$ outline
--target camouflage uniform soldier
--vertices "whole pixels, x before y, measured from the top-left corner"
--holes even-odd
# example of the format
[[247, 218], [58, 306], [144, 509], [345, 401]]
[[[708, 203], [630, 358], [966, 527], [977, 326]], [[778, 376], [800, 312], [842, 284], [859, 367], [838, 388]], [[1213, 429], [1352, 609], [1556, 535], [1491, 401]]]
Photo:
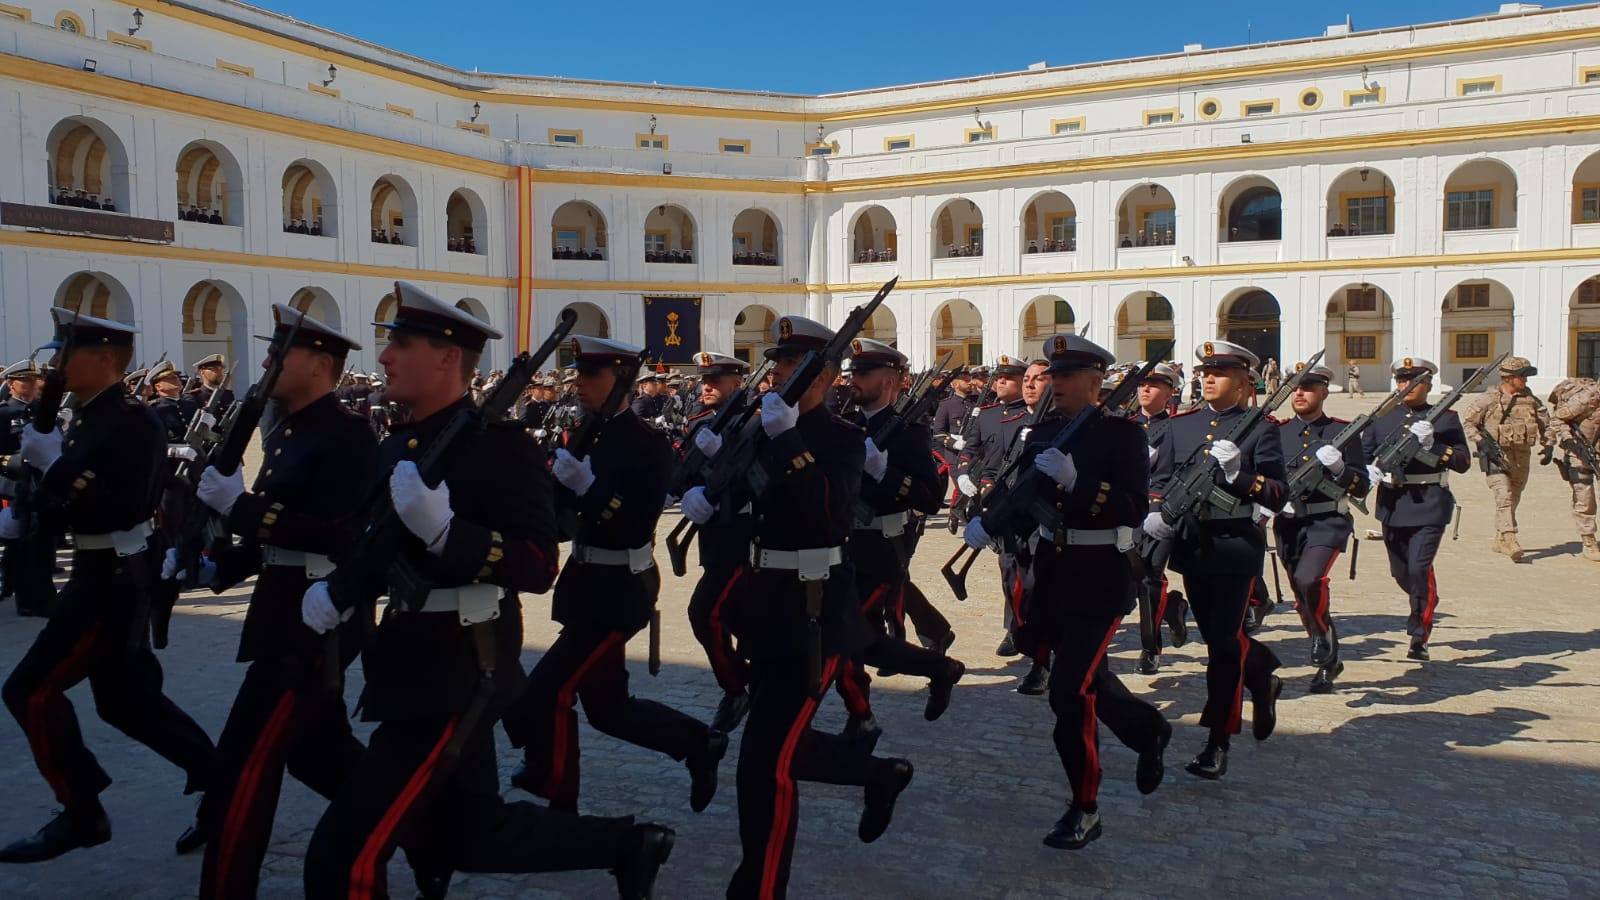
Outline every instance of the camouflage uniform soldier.
[[[1527, 389], [1527, 379], [1538, 371], [1526, 358], [1513, 356], [1505, 359], [1499, 367], [1502, 380], [1498, 390], [1487, 392], [1462, 419], [1467, 440], [1474, 445], [1494, 498], [1497, 536], [1494, 549], [1516, 561], [1522, 559], [1523, 551], [1517, 539], [1516, 511], [1530, 474], [1532, 449], [1535, 443], [1548, 446], [1554, 443], [1549, 414], [1539, 399]], [[1490, 441], [1498, 444], [1500, 453], [1496, 453]]]
[[[1600, 384], [1589, 378], [1569, 378], [1558, 384], [1548, 397], [1555, 420], [1553, 427], [1564, 450], [1569, 439], [1583, 442], [1593, 448], [1600, 433]], [[1583, 546], [1583, 556], [1600, 562], [1600, 545], [1596, 538], [1596, 497], [1595, 474], [1583, 460], [1569, 450], [1561, 467], [1563, 477], [1570, 485], [1573, 514]]]

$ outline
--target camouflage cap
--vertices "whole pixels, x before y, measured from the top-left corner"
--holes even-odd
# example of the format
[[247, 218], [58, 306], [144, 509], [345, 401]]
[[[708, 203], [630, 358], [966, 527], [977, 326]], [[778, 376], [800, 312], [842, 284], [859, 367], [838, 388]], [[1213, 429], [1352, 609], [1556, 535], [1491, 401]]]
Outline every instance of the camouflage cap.
[[1530, 376], [1537, 375], [1537, 369], [1527, 358], [1519, 356], [1509, 356], [1499, 366], [1500, 373], [1505, 376]]

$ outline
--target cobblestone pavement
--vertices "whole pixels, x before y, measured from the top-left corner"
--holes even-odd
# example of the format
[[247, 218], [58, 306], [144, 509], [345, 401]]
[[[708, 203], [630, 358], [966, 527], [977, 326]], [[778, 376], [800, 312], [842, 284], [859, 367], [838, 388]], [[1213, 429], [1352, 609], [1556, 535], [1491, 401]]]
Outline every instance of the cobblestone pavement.
[[[887, 732], [879, 752], [910, 757], [918, 768], [887, 835], [869, 847], [854, 837], [861, 797], [855, 790], [805, 784], [791, 895], [905, 897], [1425, 895], [1545, 897], [1600, 896], [1600, 618], [1594, 586], [1600, 565], [1580, 558], [1563, 485], [1552, 468], [1537, 469], [1521, 510], [1530, 562], [1519, 565], [1493, 553], [1489, 494], [1476, 471], [1455, 481], [1464, 512], [1459, 541], [1447, 541], [1439, 561], [1440, 615], [1430, 664], [1404, 659], [1405, 600], [1389, 579], [1380, 543], [1365, 546], [1356, 580], [1336, 579], [1333, 600], [1348, 666], [1335, 695], [1309, 696], [1308, 642], [1285, 606], [1261, 634], [1288, 664], [1278, 733], [1265, 744], [1239, 738], [1226, 779], [1203, 782], [1181, 771], [1204, 737], [1196, 723], [1203, 696], [1203, 644], [1167, 651], [1165, 668], [1154, 678], [1132, 672], [1139, 640], [1131, 622], [1117, 640], [1112, 666], [1132, 689], [1156, 701], [1176, 727], [1165, 785], [1144, 798], [1133, 787], [1134, 755], [1105, 733], [1104, 839], [1075, 854], [1046, 849], [1039, 840], [1062, 809], [1067, 786], [1049, 738], [1053, 720], [1045, 700], [1013, 693], [1024, 666], [992, 655], [1000, 631], [998, 582], [991, 556], [973, 571], [973, 599], [957, 605], [936, 571], [957, 540], [931, 529], [916, 562], [916, 579], [953, 620], [969, 673], [941, 722], [922, 721], [924, 687], [906, 676], [877, 680], [874, 700]], [[0, 867], [0, 895], [11, 897], [192, 897], [200, 858], [175, 858], [170, 846], [194, 811], [177, 770], [99, 722], [85, 686], [73, 691], [88, 742], [117, 781], [103, 796], [117, 832], [113, 842], [35, 867]], [[584, 812], [643, 815], [674, 825], [680, 840], [661, 881], [663, 897], [707, 897], [721, 894], [738, 856], [731, 748], [722, 770], [723, 790], [701, 816], [688, 811], [688, 778], [681, 766], [583, 727]], [[163, 658], [169, 693], [214, 735], [220, 730], [243, 670], [234, 661], [245, 592], [184, 598]], [[642, 638], [629, 647], [636, 692], [709, 719], [719, 695], [683, 617], [691, 584], [671, 578], [662, 595], [664, 667], [658, 679], [644, 674]], [[0, 773], [9, 801], [0, 807], [0, 837], [29, 833], [50, 815], [53, 802], [13, 719], [0, 716]], [[292, 779], [286, 783], [261, 895], [298, 896], [303, 849], [323, 804]], [[614, 890], [604, 872], [553, 876], [459, 877], [451, 897], [595, 897]], [[0, 671], [9, 671], [40, 625], [0, 610]], [[527, 598], [528, 666], [553, 637], [546, 597]], [[409, 875], [397, 860], [390, 875], [398, 896], [409, 895]], [[818, 724], [836, 728], [843, 720], [836, 701], [829, 701]], [[502, 740], [503, 777], [516, 760]]]

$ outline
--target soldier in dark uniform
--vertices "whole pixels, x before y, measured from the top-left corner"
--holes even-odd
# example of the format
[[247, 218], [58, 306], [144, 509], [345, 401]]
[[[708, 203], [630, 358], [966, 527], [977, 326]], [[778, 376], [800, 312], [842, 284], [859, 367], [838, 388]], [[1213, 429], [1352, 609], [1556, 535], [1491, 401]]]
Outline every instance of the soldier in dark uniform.
[[973, 399], [969, 392], [969, 379], [966, 372], [961, 372], [950, 381], [950, 394], [938, 404], [929, 427], [939, 445], [939, 452], [944, 462], [947, 475], [953, 483], [957, 469], [959, 453], [964, 446], [964, 441], [961, 437], [967, 417], [973, 408]]
[[[0, 400], [0, 497], [8, 505], [16, 503], [19, 491], [25, 490], [23, 482], [32, 477], [19, 452], [23, 433], [31, 421], [33, 406], [42, 386], [43, 370], [30, 358], [10, 366], [0, 373], [0, 382], [6, 390], [5, 400]], [[0, 599], [14, 598], [20, 616], [41, 616], [46, 614], [54, 596], [52, 577], [56, 547], [55, 535], [40, 535], [32, 540], [0, 540]]]
[[149, 404], [165, 429], [168, 443], [178, 443], [184, 439], [193, 414], [199, 407], [193, 400], [182, 395], [182, 381], [177, 369], [168, 361], [162, 361], [152, 368], [147, 376], [152, 395]]
[[1381, 524], [1392, 576], [1409, 597], [1410, 609], [1406, 631], [1410, 641], [1407, 657], [1421, 661], [1429, 660], [1427, 645], [1432, 630], [1438, 598], [1433, 562], [1456, 504], [1448, 485], [1449, 472], [1465, 473], [1471, 469], [1471, 454], [1460, 419], [1453, 410], [1445, 410], [1432, 424], [1423, 419], [1429, 406], [1426, 385], [1417, 381], [1424, 373], [1437, 374], [1437, 365], [1425, 359], [1405, 356], [1391, 366], [1396, 385], [1417, 384], [1400, 406], [1376, 421], [1363, 433], [1362, 444], [1367, 460], [1375, 460], [1379, 448], [1402, 427], [1418, 438], [1423, 450], [1402, 473], [1390, 473], [1369, 464], [1368, 475], [1378, 487], [1374, 515]]
[[668, 400], [664, 393], [662, 377], [654, 372], [645, 372], [638, 376], [637, 384], [639, 392], [630, 405], [631, 412], [641, 422], [656, 427], [656, 419], [662, 417]]
[[222, 385], [227, 374], [225, 357], [221, 354], [211, 354], [196, 362], [194, 368], [198, 378], [198, 383], [192, 386], [187, 393], [188, 398], [198, 407], [203, 407], [209, 404], [213, 392], [220, 389], [221, 395], [216, 406], [216, 411], [219, 418], [234, 403], [236, 398], [232, 389]]
[[[812, 718], [847, 660], [856, 657], [871, 637], [858, 608], [853, 574], [843, 547], [852, 529], [862, 474], [864, 438], [861, 429], [829, 414], [822, 401], [837, 373], [829, 364], [791, 407], [776, 389], [763, 395], [756, 457], [769, 479], [753, 503], [756, 531], [752, 551], [752, 571], [735, 601], [734, 630], [751, 665], [751, 703], [738, 763], [738, 803], [742, 858], [726, 894], [731, 898], [785, 897], [798, 817], [797, 779], [865, 787], [865, 806], [857, 834], [866, 843], [877, 839], [889, 824], [897, 798], [913, 777], [910, 761], [873, 757], [867, 743], [813, 729]], [[834, 335], [825, 326], [801, 317], [782, 317], [774, 325], [774, 346], [765, 352], [775, 361], [775, 383], [781, 385], [792, 376], [808, 351], [822, 349]], [[698, 521], [716, 512], [686, 501], [685, 514]], [[807, 607], [821, 609], [813, 620]]]
[[[1151, 793], [1160, 785], [1171, 728], [1154, 706], [1128, 692], [1108, 667], [1106, 654], [1123, 616], [1133, 610], [1138, 585], [1129, 556], [1149, 505], [1149, 470], [1144, 433], [1136, 424], [1111, 414], [1080, 427], [1064, 451], [1051, 446], [1058, 434], [1081, 412], [1094, 406], [1112, 354], [1084, 338], [1065, 333], [1047, 339], [1044, 346], [1050, 361], [1054, 412], [1028, 433], [1022, 459], [1042, 476], [1018, 486], [1031, 494], [1017, 499], [1018, 516], [1006, 522], [979, 517], [967, 526], [966, 541], [976, 548], [990, 545], [996, 536], [1009, 533], [1032, 547], [1032, 634], [1048, 634], [1055, 660], [1050, 679], [1050, 704], [1057, 717], [1053, 738], [1073, 792], [1068, 809], [1043, 840], [1047, 846], [1077, 850], [1102, 835], [1097, 799], [1101, 775], [1096, 720], [1104, 720], [1122, 743], [1139, 753], [1137, 783], [1141, 793]], [[1056, 510], [1048, 522], [1041, 522], [1035, 512], [1041, 505]]]
[[[957, 482], [961, 492], [971, 498], [978, 498], [1001, 472], [1006, 452], [1015, 436], [1027, 423], [1028, 413], [1022, 390], [1026, 361], [1002, 355], [992, 369], [994, 402], [977, 408], [967, 422], [964, 448], [958, 457]], [[1018, 655], [1013, 629], [1014, 616], [1022, 601], [1022, 576], [1016, 561], [1016, 548], [1003, 540], [1000, 555], [1000, 568], [1005, 604], [1003, 608], [1004, 635], [995, 653], [1006, 657]], [[1042, 694], [1045, 673], [1040, 673], [1031, 689]]]
[[1151, 473], [1152, 511], [1145, 521], [1145, 532], [1157, 541], [1174, 540], [1174, 528], [1160, 516], [1161, 495], [1186, 461], [1211, 468], [1214, 487], [1192, 523], [1174, 541], [1169, 566], [1184, 575], [1184, 586], [1207, 649], [1207, 698], [1199, 723], [1210, 732], [1202, 752], [1185, 768], [1201, 778], [1216, 779], [1225, 775], [1230, 737], [1240, 731], [1243, 690], [1249, 690], [1253, 700], [1253, 733], [1258, 741], [1269, 737], [1276, 726], [1276, 701], [1283, 684], [1274, 671], [1281, 665], [1271, 650], [1243, 631], [1252, 582], [1262, 570], [1266, 548], [1265, 529], [1254, 520], [1254, 507], [1282, 508], [1285, 472], [1280, 443], [1266, 421], [1237, 444], [1223, 437], [1245, 413], [1244, 398], [1254, 390], [1248, 372], [1260, 363], [1255, 354], [1235, 343], [1207, 340], [1197, 351], [1205, 404], [1170, 418]]
[[[875, 636], [862, 652], [862, 662], [888, 671], [928, 678], [930, 683], [925, 719], [936, 721], [948, 707], [953, 689], [965, 672], [965, 664], [944, 655], [954, 638], [954, 631], [947, 631], [947, 642], [930, 649], [913, 645], [890, 632], [890, 622], [900, 623], [903, 594], [909, 579], [911, 514], [937, 511], [941, 489], [931, 450], [931, 434], [917, 422], [901, 427], [890, 442], [880, 449], [871, 438], [894, 416], [894, 404], [900, 392], [908, 358], [887, 344], [858, 338], [852, 346], [852, 401], [858, 407], [857, 420], [867, 433], [860, 499], [855, 505], [855, 525], [847, 546], [862, 612]], [[863, 668], [848, 660], [839, 684], [854, 717], [868, 715], [864, 701], [870, 680]]]
[[[149, 409], [129, 397], [120, 380], [132, 355], [133, 327], [54, 308], [57, 336], [49, 347], [62, 347], [70, 331], [73, 347], [64, 361], [65, 388], [78, 399], [71, 424], [42, 434], [30, 426], [23, 435], [20, 450], [26, 463], [43, 474], [36, 497], [41, 517], [58, 522], [73, 534], [74, 552], [70, 576], [51, 611], [50, 619], [4, 684], [3, 699], [25, 732], [38, 766], [64, 810], [37, 833], [0, 849], [0, 862], [35, 862], [110, 840], [110, 824], [98, 796], [112, 781], [84, 744], [73, 707], [64, 693], [87, 677], [100, 718], [185, 770], [187, 793], [206, 788], [215, 762], [215, 750], [205, 732], [162, 693], [162, 671], [148, 640], [149, 581], [157, 574], [152, 520], [167, 450], [161, 425]], [[9, 508], [0, 515], [0, 540], [22, 536]]]
[[[226, 477], [209, 466], [201, 475], [196, 495], [242, 543], [213, 545], [197, 580], [218, 593], [258, 575], [245, 617], [237, 659], [249, 665], [219, 740], [217, 776], [201, 803], [195, 835], [179, 849], [207, 842], [199, 894], [201, 898], [253, 897], [275, 814], [284, 769], [329, 800], [360, 761], [364, 748], [350, 730], [339, 679], [330, 684], [325, 672], [341, 670], [358, 653], [371, 618], [359, 614], [337, 629], [335, 639], [321, 639], [300, 620], [300, 601], [310, 583], [332, 571], [331, 557], [347, 553], [361, 523], [360, 516], [377, 484], [377, 444], [365, 420], [340, 404], [332, 392], [349, 351], [359, 344], [281, 302], [273, 307], [277, 333], [285, 336], [299, 323], [271, 397], [278, 411], [261, 441], [265, 465], [247, 492], [241, 469]], [[175, 550], [168, 550], [162, 578], [180, 578]]]
[[[736, 728], [748, 710], [748, 663], [736, 652], [728, 625], [731, 615], [730, 602], [741, 580], [749, 577], [749, 555], [754, 523], [748, 510], [736, 510], [707, 520], [699, 530], [698, 555], [703, 572], [691, 596], [687, 611], [693, 634], [704, 649], [713, 674], [724, 694], [712, 723], [713, 729], [727, 733]], [[719, 353], [703, 352], [695, 356], [701, 379], [701, 410], [687, 422], [690, 428], [685, 446], [695, 446], [708, 461], [721, 449], [722, 439], [707, 427], [727, 402], [732, 402], [748, 371], [747, 362]]]
[[[1149, 675], [1159, 671], [1159, 659], [1162, 649], [1161, 624], [1165, 621], [1172, 632], [1174, 647], [1182, 647], [1187, 641], [1187, 603], [1180, 591], [1170, 589], [1165, 572], [1165, 559], [1148, 566], [1140, 585], [1139, 606], [1141, 650], [1137, 665], [1138, 673]], [[1182, 385], [1177, 370], [1165, 364], [1157, 364], [1146, 376], [1137, 391], [1137, 407], [1130, 417], [1145, 429], [1150, 459], [1153, 464], [1157, 448], [1164, 439], [1167, 420], [1170, 416], [1172, 398]]]
[[[335, 630], [346, 616], [367, 615], [379, 594], [391, 594], [383, 619], [363, 650], [362, 717], [378, 723], [361, 758], [318, 823], [305, 854], [305, 892], [312, 899], [386, 894], [386, 864], [401, 835], [424, 897], [443, 897], [452, 870], [496, 873], [612, 868], [623, 897], [645, 897], [673, 842], [671, 830], [622, 818], [583, 817], [546, 809], [530, 802], [506, 803], [500, 796], [493, 735], [494, 721], [525, 684], [517, 659], [523, 641], [518, 591], [548, 591], [556, 575], [556, 540], [550, 484], [541, 452], [517, 423], [493, 423], [463, 435], [453, 448], [443, 482], [431, 488], [421, 478], [415, 461], [458, 416], [472, 414], [468, 387], [486, 340], [500, 335], [481, 320], [406, 283], [397, 283], [398, 310], [381, 360], [394, 401], [410, 406], [413, 421], [398, 427], [379, 447], [379, 466], [395, 511], [399, 556], [385, 559], [341, 558], [329, 581], [314, 582], [301, 601], [302, 620], [319, 634]], [[391, 593], [391, 574], [407, 574]]]
[[1292, 472], [1303, 466], [1321, 467], [1325, 476], [1306, 496], [1287, 497], [1287, 504], [1273, 520], [1277, 551], [1287, 569], [1301, 620], [1313, 642], [1310, 661], [1317, 669], [1309, 688], [1312, 693], [1329, 693], [1344, 664], [1339, 660], [1337, 633], [1330, 612], [1330, 573], [1353, 533], [1353, 519], [1348, 510], [1348, 496], [1364, 497], [1370, 488], [1365, 454], [1359, 441], [1352, 440], [1341, 450], [1328, 443], [1349, 423], [1329, 416], [1323, 410], [1333, 372], [1326, 366], [1317, 366], [1305, 374], [1289, 401], [1296, 415], [1276, 425], [1284, 456]]
[[564, 447], [555, 451], [552, 471], [560, 486], [556, 492], [556, 511], [575, 520], [571, 552], [555, 587], [553, 617], [563, 628], [529, 675], [527, 689], [505, 716], [509, 735], [524, 748], [524, 764], [513, 777], [513, 784], [550, 801], [552, 809], [576, 811], [580, 784], [576, 703], [581, 699], [588, 722], [603, 733], [685, 762], [691, 777], [690, 808], [701, 812], [716, 793], [718, 764], [727, 750], [728, 736], [669, 706], [630, 695], [625, 655], [626, 642], [651, 622], [661, 582], [653, 557], [655, 527], [664, 505], [674, 457], [666, 439], [627, 409], [604, 410], [618, 380], [633, 380], [642, 348], [597, 337], [573, 337], [579, 401], [586, 416], [604, 416], [586, 456], [578, 459]]

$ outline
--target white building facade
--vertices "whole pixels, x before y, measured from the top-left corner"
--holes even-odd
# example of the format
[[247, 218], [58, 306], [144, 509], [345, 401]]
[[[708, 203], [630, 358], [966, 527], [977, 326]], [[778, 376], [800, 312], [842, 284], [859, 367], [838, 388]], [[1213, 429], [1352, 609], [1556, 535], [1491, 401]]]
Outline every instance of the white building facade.
[[502, 366], [575, 304], [583, 329], [645, 344], [648, 301], [698, 300], [705, 349], [757, 354], [774, 317], [800, 313], [836, 322], [891, 276], [901, 281], [870, 330], [926, 365], [948, 350], [965, 362], [1036, 353], [1038, 338], [1078, 329], [1130, 359], [1225, 336], [1289, 363], [1326, 347], [1330, 365], [1359, 364], [1367, 387], [1380, 387], [1395, 356], [1438, 359], [1449, 382], [1507, 349], [1536, 361], [1539, 386], [1600, 369], [1600, 8], [1511, 5], [1478, 19], [1211, 50], [829, 95], [801, 96], [489, 75], [457, 71], [225, 0], [135, 5], [107, 0], [0, 0], [0, 310], [0, 359], [21, 359], [49, 333], [48, 307], [59, 304], [139, 324], [141, 360], [229, 353], [248, 382], [275, 302], [288, 302], [359, 335], [367, 347], [352, 363], [373, 369], [396, 280], [411, 281], [488, 317], [513, 338], [493, 348], [484, 366]]

